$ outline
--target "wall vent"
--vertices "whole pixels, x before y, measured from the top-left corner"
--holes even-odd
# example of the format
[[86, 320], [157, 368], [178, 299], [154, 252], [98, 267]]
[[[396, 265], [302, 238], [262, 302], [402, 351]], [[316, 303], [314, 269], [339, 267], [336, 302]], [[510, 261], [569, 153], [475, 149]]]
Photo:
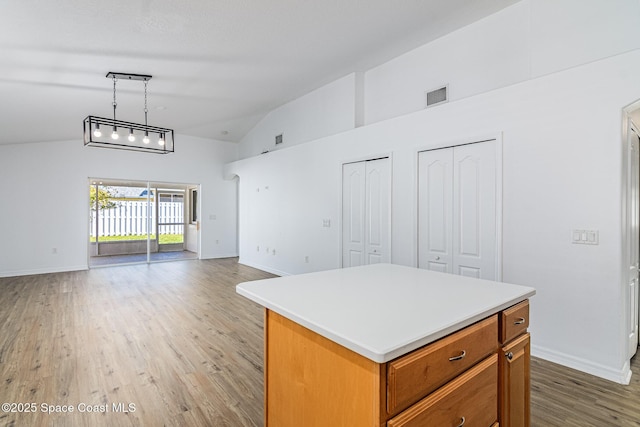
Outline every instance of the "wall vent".
[[438, 104], [443, 103], [448, 101], [448, 85], [439, 88], [431, 91], [426, 91], [426, 107], [430, 107]]
[[275, 136], [275, 144], [277, 145], [282, 143], [283, 141], [283, 134], [280, 134]]

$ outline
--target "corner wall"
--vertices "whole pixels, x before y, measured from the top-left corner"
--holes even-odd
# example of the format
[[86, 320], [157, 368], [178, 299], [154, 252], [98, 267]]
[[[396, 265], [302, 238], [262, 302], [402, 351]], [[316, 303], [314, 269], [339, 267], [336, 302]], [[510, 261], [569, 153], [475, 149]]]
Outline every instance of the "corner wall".
[[[326, 136], [342, 132], [354, 128], [362, 109], [356, 99], [360, 89], [362, 76], [357, 73], [352, 73], [273, 110], [264, 117], [242, 140], [240, 146], [240, 157], [249, 157], [268, 151], [275, 151]], [[283, 143], [275, 146], [275, 135], [283, 135]]]
[[[0, 277], [84, 269], [88, 267], [87, 257], [89, 193], [89, 176], [109, 179], [188, 183], [201, 183], [201, 258], [236, 256], [236, 183], [224, 180], [222, 174], [222, 164], [237, 159], [237, 144], [177, 135], [175, 154], [160, 155], [120, 150], [84, 147], [81, 140], [7, 145], [0, 145], [0, 192], [2, 199], [0, 206], [0, 234], [3, 242], [0, 248]], [[216, 220], [209, 219], [215, 214]]]

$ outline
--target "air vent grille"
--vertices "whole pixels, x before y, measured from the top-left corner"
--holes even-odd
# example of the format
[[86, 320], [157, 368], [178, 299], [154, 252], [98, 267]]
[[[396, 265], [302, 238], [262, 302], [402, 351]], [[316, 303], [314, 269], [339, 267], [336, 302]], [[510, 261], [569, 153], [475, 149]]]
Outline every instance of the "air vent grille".
[[443, 86], [443, 87], [430, 91], [426, 92], [426, 106], [428, 107], [436, 105], [448, 101], [448, 86]]

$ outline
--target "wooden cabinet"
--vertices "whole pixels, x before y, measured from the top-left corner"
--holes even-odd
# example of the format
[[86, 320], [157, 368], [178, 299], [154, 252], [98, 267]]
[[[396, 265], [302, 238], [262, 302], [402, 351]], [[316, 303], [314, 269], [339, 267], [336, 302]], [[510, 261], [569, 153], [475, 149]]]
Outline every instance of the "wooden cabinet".
[[530, 423], [530, 335], [526, 333], [521, 335], [504, 346], [500, 358], [500, 427], [529, 427]]
[[529, 325], [529, 304], [528, 300], [526, 300], [504, 310], [500, 314], [500, 342], [503, 344], [508, 342], [520, 335], [526, 332]]
[[387, 411], [392, 414], [407, 407], [451, 380], [489, 355], [496, 352], [498, 345], [498, 319], [495, 315], [451, 335], [388, 363], [387, 376]]
[[498, 390], [496, 379], [498, 372], [498, 357], [496, 352], [486, 359], [426, 397], [387, 422], [387, 427], [462, 426], [471, 427], [475, 426], [484, 427], [493, 425], [498, 418], [497, 409], [497, 398]]
[[500, 427], [529, 427], [530, 423], [530, 335], [526, 332], [529, 324], [529, 302], [526, 300], [500, 312], [500, 342], [502, 346], [499, 363], [500, 367], [499, 372], [500, 398], [499, 402], [500, 420]]
[[[529, 334], [521, 326], [528, 323], [528, 303], [526, 309], [516, 306], [498, 313], [387, 363], [377, 363], [338, 344], [270, 310], [265, 309], [265, 427], [329, 426], [361, 427], [480, 426], [521, 427], [529, 425]], [[526, 322], [520, 322], [524, 315]]]

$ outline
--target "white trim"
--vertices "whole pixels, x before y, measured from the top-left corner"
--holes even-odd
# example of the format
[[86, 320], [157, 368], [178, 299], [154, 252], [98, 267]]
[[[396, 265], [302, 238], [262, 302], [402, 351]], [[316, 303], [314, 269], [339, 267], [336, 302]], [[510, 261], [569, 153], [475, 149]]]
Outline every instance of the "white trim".
[[238, 255], [237, 253], [224, 253], [220, 254], [214, 254], [214, 255], [203, 258], [197, 258], [202, 260], [213, 259], [234, 258], [238, 257]]
[[629, 361], [625, 362], [623, 366], [620, 370], [616, 370], [604, 365], [585, 359], [558, 352], [541, 346], [531, 345], [531, 355], [542, 359], [574, 369], [612, 381], [620, 384], [629, 385], [632, 373]]
[[629, 184], [629, 157], [630, 145], [629, 140], [631, 132], [635, 132], [635, 124], [632, 122], [630, 114], [634, 110], [640, 108], [640, 101], [636, 101], [622, 109], [622, 127], [621, 131], [622, 137], [621, 164], [621, 247], [620, 284], [622, 305], [621, 309], [623, 314], [622, 319], [622, 329], [619, 334], [622, 338], [623, 346], [623, 359], [627, 365], [629, 363], [628, 356], [630, 352], [629, 343], [629, 334], [628, 327], [631, 315], [629, 308], [630, 304], [628, 288], [629, 284], [629, 269], [631, 253], [629, 251], [630, 244], [629, 240], [630, 228], [629, 209], [628, 204], [630, 195]]
[[76, 265], [74, 266], [60, 267], [56, 267], [48, 268], [46, 267], [34, 269], [20, 270], [12, 270], [0, 272], [0, 277], [14, 277], [19, 276], [34, 275], [54, 273], [66, 272], [88, 270], [88, 265]]
[[346, 159], [342, 159], [340, 162], [340, 168], [342, 171], [342, 166], [345, 164], [355, 163], [374, 160], [378, 159], [387, 158], [392, 159], [393, 152], [382, 152], [350, 158]]
[[241, 264], [254, 268], [279, 276], [290, 276], [291, 274], [286, 272], [275, 269], [258, 264], [250, 262], [247, 262], [242, 259], [239, 259], [237, 263]]

